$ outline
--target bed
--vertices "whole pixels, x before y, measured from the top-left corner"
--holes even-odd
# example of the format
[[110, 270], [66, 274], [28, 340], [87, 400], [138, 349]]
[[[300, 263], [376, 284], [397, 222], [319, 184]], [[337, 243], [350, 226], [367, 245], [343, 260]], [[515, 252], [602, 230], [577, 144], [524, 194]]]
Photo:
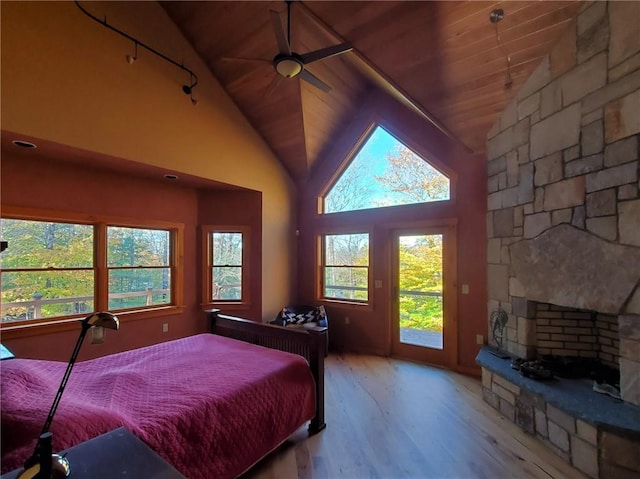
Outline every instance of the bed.
[[[210, 311], [212, 334], [203, 334], [77, 363], [70, 378], [51, 427], [54, 436], [54, 450], [59, 451], [121, 426], [127, 427], [189, 479], [231, 478], [238, 477], [309, 421], [310, 434], [324, 428], [323, 366], [326, 329], [308, 330], [289, 330], [276, 326], [260, 324]], [[26, 458], [30, 456], [66, 366], [63, 362], [13, 358], [3, 362], [0, 369], [1, 379], [2, 473], [21, 467]]]

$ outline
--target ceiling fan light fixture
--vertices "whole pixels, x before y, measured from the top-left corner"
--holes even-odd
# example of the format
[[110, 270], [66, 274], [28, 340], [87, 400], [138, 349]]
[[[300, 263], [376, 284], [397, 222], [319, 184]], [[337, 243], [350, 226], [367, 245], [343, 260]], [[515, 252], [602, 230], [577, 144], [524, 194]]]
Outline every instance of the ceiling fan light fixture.
[[277, 56], [274, 60], [274, 67], [278, 74], [284, 77], [288, 78], [292, 78], [298, 75], [303, 71], [304, 67], [303, 63], [299, 60], [292, 56], [285, 56], [278, 58]]

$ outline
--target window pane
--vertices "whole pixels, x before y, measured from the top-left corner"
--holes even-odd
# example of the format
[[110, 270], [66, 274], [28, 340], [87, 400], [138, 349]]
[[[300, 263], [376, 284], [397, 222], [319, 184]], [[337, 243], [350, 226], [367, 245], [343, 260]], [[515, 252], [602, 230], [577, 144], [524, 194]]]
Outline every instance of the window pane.
[[324, 282], [325, 287], [324, 296], [330, 298], [357, 300], [364, 301], [368, 301], [368, 268], [342, 267], [326, 267]]
[[242, 267], [223, 267], [217, 266], [212, 268], [212, 300], [242, 300]]
[[107, 231], [107, 261], [109, 267], [144, 266], [168, 266], [170, 250], [170, 232], [166, 230], [144, 229], [108, 226]]
[[213, 266], [226, 266], [230, 265], [237, 266], [242, 265], [242, 252], [243, 242], [242, 233], [234, 232], [217, 232], [212, 233], [213, 239]]
[[32, 319], [46, 318], [92, 312], [94, 308], [94, 282], [93, 271], [45, 271], [23, 272], [3, 272], [1, 277], [2, 285], [1, 297], [2, 317], [3, 322]]
[[369, 254], [369, 235], [365, 232], [355, 234], [327, 235], [324, 238], [324, 297], [330, 298], [363, 301], [368, 301], [368, 276]]
[[109, 309], [122, 309], [156, 305], [171, 304], [171, 281], [169, 268], [126, 268], [109, 271]]
[[93, 267], [93, 225], [84, 225], [13, 219], [1, 219], [2, 239], [9, 242], [9, 248], [3, 252], [0, 258], [1, 269], [26, 268], [44, 268], [51, 267], [58, 268]]
[[450, 182], [447, 177], [381, 127], [376, 127], [363, 146], [324, 198], [324, 213], [331, 213], [446, 200], [450, 199]]
[[365, 233], [363, 234], [325, 235], [325, 264], [328, 266], [334, 265], [341, 266], [349, 265], [368, 266], [369, 260], [369, 235]]

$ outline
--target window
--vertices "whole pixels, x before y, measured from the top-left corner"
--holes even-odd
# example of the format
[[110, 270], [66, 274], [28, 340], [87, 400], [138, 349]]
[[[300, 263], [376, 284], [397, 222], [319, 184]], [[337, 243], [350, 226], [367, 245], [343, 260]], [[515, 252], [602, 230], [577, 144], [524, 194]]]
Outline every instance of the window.
[[330, 213], [448, 200], [450, 196], [450, 179], [381, 127], [377, 125], [347, 167], [323, 198], [323, 213]]
[[154, 314], [153, 310], [181, 306], [182, 266], [178, 259], [183, 256], [178, 250], [182, 245], [183, 228], [181, 224], [166, 223], [135, 226], [126, 220], [104, 219], [71, 214], [67, 217], [57, 212], [54, 218], [47, 218], [47, 212], [3, 206], [3, 216], [0, 220], [2, 239], [9, 242], [9, 248], [0, 255], [0, 302], [2, 326], [14, 326], [67, 319], [102, 310], [116, 311], [120, 314]]
[[171, 304], [170, 230], [141, 229], [127, 227], [107, 226], [107, 257], [109, 293], [109, 311], [147, 306]]
[[3, 239], [9, 243], [9, 248], [0, 255], [2, 318], [2, 323], [13, 323], [21, 321], [72, 315], [94, 311], [94, 233], [92, 225], [2, 218], [1, 223]]
[[361, 302], [368, 302], [369, 298], [369, 233], [357, 233], [355, 234], [330, 234], [322, 236], [322, 296], [326, 299]]
[[206, 253], [206, 267], [204, 275], [204, 302], [209, 304], [218, 303], [226, 303], [247, 304], [249, 296], [248, 290], [249, 284], [248, 272], [249, 274], [249, 228], [242, 226], [204, 226], [204, 234], [203, 249]]

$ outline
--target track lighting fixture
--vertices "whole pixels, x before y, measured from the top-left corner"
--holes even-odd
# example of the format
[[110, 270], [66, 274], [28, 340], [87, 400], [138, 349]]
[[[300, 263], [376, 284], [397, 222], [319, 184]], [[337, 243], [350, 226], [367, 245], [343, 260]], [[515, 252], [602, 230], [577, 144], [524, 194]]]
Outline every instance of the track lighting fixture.
[[136, 42], [134, 42], [134, 54], [132, 55], [128, 55], [127, 54], [126, 59], [129, 64], [133, 64], [137, 59], [137, 49], [138, 43]]
[[194, 106], [199, 102], [193, 98], [193, 89], [198, 83], [197, 76], [188, 68], [136, 39], [130, 35], [122, 31], [107, 23], [106, 17], [102, 20], [93, 15], [80, 5], [80, 4], [77, 0], [73, 3], [88, 17], [105, 27], [134, 42], [134, 54], [126, 55], [126, 59], [129, 64], [133, 64], [138, 58], [137, 54], [138, 46], [139, 45], [159, 57], [188, 73], [190, 77], [190, 83], [182, 87], [183, 92], [190, 96], [191, 101]]
[[190, 96], [191, 101], [194, 106], [198, 104], [198, 100], [193, 98], [192, 91], [193, 88], [197, 82], [197, 80], [194, 84], [194, 80], [192, 75], [191, 80], [191, 85], [183, 85], [182, 89], [184, 93]]

